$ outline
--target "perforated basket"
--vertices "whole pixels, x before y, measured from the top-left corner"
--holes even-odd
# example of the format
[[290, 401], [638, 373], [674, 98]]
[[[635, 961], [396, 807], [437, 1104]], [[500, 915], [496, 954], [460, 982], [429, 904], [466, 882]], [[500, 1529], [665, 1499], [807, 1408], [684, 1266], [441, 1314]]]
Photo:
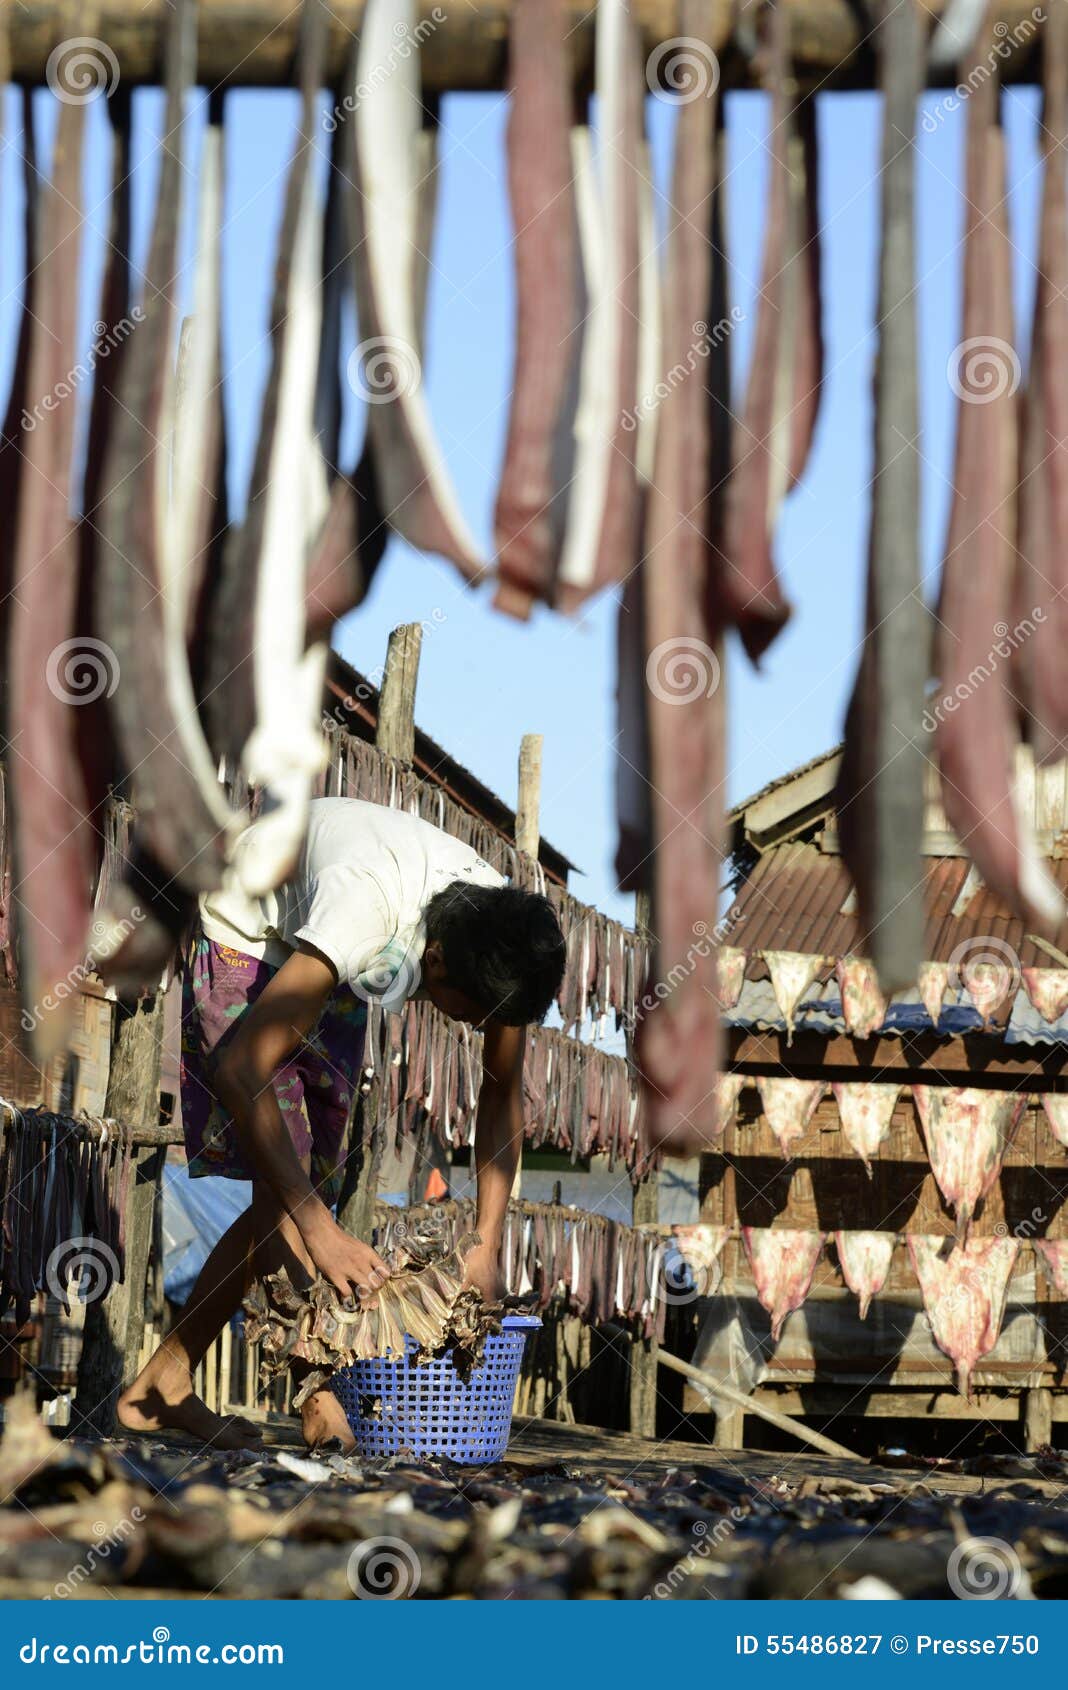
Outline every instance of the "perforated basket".
[[536, 1316], [505, 1316], [501, 1334], [487, 1337], [483, 1362], [464, 1385], [448, 1357], [415, 1365], [415, 1341], [407, 1338], [405, 1358], [361, 1360], [333, 1375], [332, 1387], [344, 1409], [359, 1450], [366, 1459], [409, 1451], [416, 1456], [446, 1456], [461, 1464], [480, 1464], [498, 1459], [505, 1451], [510, 1431], [514, 1393], [528, 1333], [542, 1324]]

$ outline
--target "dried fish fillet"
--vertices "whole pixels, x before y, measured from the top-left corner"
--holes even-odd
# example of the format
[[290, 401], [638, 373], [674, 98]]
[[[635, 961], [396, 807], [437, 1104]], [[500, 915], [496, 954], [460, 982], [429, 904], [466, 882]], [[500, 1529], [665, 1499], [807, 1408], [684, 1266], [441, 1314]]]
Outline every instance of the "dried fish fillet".
[[939, 1236], [908, 1235], [908, 1250], [920, 1285], [925, 1308], [936, 1343], [956, 1365], [960, 1393], [970, 1401], [972, 1373], [978, 1361], [995, 1347], [1002, 1326], [1008, 1286], [1019, 1250], [1019, 1241], [1013, 1238], [975, 1239], [961, 1246]]
[[870, 1178], [872, 1172], [871, 1162], [889, 1131], [895, 1107], [902, 1089], [900, 1085], [860, 1082], [833, 1083], [832, 1089], [838, 1107], [842, 1130], [847, 1141], [862, 1159]]
[[912, 1089], [933, 1173], [942, 1196], [955, 1212], [960, 1239], [966, 1242], [974, 1211], [998, 1178], [1006, 1149], [1011, 1143], [1027, 1100], [1022, 1095], [970, 1088], [914, 1085]]
[[896, 1243], [896, 1234], [877, 1231], [837, 1231], [833, 1234], [843, 1278], [847, 1286], [859, 1299], [861, 1319], [866, 1319], [872, 1298], [882, 1290], [888, 1276]]
[[742, 1231], [744, 1245], [750, 1264], [759, 1301], [771, 1317], [773, 1341], [778, 1342], [786, 1317], [802, 1306], [809, 1290], [825, 1241], [823, 1233], [785, 1229], [763, 1229], [744, 1227]]
[[825, 1082], [760, 1076], [757, 1081], [767, 1121], [779, 1144], [783, 1156], [788, 1159], [792, 1153], [792, 1145], [803, 1136], [826, 1090]]

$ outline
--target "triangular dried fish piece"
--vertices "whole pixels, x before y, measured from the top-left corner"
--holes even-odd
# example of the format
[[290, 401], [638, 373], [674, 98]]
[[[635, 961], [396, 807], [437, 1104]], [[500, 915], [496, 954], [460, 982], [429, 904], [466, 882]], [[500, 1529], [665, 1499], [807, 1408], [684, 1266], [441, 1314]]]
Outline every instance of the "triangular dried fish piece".
[[1068, 970], [1048, 968], [1025, 968], [1020, 971], [1029, 1000], [1041, 1016], [1049, 1023], [1057, 1022], [1068, 1009]]
[[741, 1090], [747, 1082], [747, 1076], [741, 1075], [724, 1074], [719, 1076], [717, 1081], [715, 1130], [717, 1135], [721, 1134], [734, 1118], [738, 1099]]
[[1060, 1144], [1068, 1148], [1068, 1094], [1046, 1093], [1042, 1095], [1043, 1108], [1053, 1134]]
[[696, 1289], [695, 1295], [706, 1296], [715, 1294], [722, 1276], [720, 1260], [724, 1246], [731, 1233], [731, 1227], [706, 1223], [697, 1223], [690, 1225], [676, 1225], [671, 1229], [679, 1251], [690, 1268]]
[[844, 1281], [859, 1299], [861, 1319], [866, 1319], [872, 1298], [883, 1289], [890, 1270], [896, 1239], [895, 1233], [876, 1231], [836, 1231], [833, 1236]]
[[949, 970], [946, 964], [935, 962], [924, 962], [919, 971], [918, 986], [922, 1000], [933, 1025], [937, 1028], [945, 995], [948, 988]]
[[825, 1082], [766, 1077], [757, 1078], [766, 1118], [785, 1158], [789, 1158], [792, 1144], [803, 1136], [826, 1089]]
[[934, 1340], [957, 1368], [959, 1390], [970, 1401], [971, 1376], [977, 1361], [995, 1347], [1001, 1329], [1009, 1281], [1019, 1252], [1019, 1241], [1013, 1238], [985, 1238], [954, 1245], [946, 1254], [949, 1239], [927, 1235], [909, 1235], [908, 1246]]
[[1013, 1137], [1027, 1099], [1023, 1095], [972, 1088], [914, 1085], [912, 1089], [934, 1178], [946, 1202], [954, 1209], [960, 1241], [965, 1241], [977, 1205], [989, 1191], [999, 1175], [1004, 1154]]
[[786, 1229], [764, 1229], [744, 1227], [741, 1234], [753, 1274], [758, 1300], [771, 1317], [773, 1341], [778, 1341], [787, 1315], [801, 1307], [807, 1295], [824, 1243], [824, 1233]]
[[742, 949], [731, 946], [721, 946], [717, 953], [718, 1000], [721, 1009], [725, 1011], [734, 1008], [738, 1003], [743, 985], [748, 954]]
[[848, 1032], [855, 1038], [866, 1039], [885, 1023], [887, 1002], [880, 988], [874, 964], [865, 958], [846, 957], [838, 960], [836, 970], [841, 996], [843, 1015]]
[[1068, 1297], [1068, 1239], [1055, 1240], [1035, 1239], [1034, 1248], [1060, 1297]]
[[861, 1158], [870, 1177], [872, 1172], [870, 1162], [889, 1131], [893, 1113], [901, 1091], [901, 1085], [862, 1082], [833, 1083], [832, 1090], [838, 1106], [842, 1130], [848, 1142]]
[[794, 1027], [794, 1013], [803, 997], [826, 966], [827, 959], [820, 955], [787, 951], [762, 950], [760, 954], [767, 965], [775, 998], [787, 1026], [788, 1044], [792, 1042]]

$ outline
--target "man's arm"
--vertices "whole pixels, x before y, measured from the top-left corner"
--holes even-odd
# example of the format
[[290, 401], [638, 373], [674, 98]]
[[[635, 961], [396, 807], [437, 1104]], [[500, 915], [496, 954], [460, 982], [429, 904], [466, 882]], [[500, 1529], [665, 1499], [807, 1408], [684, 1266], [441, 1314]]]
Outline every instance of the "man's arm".
[[246, 1013], [216, 1068], [218, 1095], [231, 1112], [239, 1144], [258, 1175], [269, 1185], [284, 1211], [292, 1217], [317, 1268], [345, 1295], [352, 1289], [373, 1289], [389, 1271], [371, 1247], [352, 1238], [336, 1223], [303, 1169], [284, 1123], [272, 1084], [275, 1073], [314, 1027], [336, 982], [335, 970], [318, 954], [306, 946], [292, 954]]
[[522, 1080], [526, 1030], [489, 1021], [484, 1029], [483, 1078], [477, 1113], [474, 1144], [477, 1179], [476, 1225], [483, 1243], [468, 1257], [467, 1278], [492, 1301], [503, 1293], [499, 1262], [506, 1211], [520, 1157], [523, 1129]]

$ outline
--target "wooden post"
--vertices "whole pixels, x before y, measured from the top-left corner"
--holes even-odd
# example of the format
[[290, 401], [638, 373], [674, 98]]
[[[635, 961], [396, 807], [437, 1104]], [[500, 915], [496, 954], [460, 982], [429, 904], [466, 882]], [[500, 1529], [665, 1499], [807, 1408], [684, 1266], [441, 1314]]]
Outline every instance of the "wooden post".
[[1053, 1408], [1052, 1392], [1046, 1387], [1034, 1386], [1023, 1392], [1025, 1447], [1028, 1452], [1033, 1452], [1050, 1446], [1052, 1442]]
[[[657, 1402], [658, 1347], [654, 1339], [634, 1339], [631, 1348], [630, 1406], [630, 1427], [632, 1434], [652, 1438], [656, 1436]], [[635, 1227], [657, 1223], [659, 1219], [658, 1174], [655, 1170], [636, 1184], [633, 1191], [632, 1223]], [[651, 898], [649, 892], [639, 891], [635, 899], [635, 931], [649, 941], [651, 920]]]
[[[114, 1430], [114, 1403], [122, 1387], [133, 1377], [139, 1356], [144, 1325], [146, 1286], [166, 1144], [142, 1144], [136, 1151], [126, 1218], [126, 1258], [124, 1282], [114, 1285], [106, 1299], [88, 1306], [71, 1429], [82, 1435], [106, 1437]], [[132, 1006], [119, 1003], [104, 1113], [129, 1128], [157, 1129], [163, 1034], [163, 996], [161, 992]]]
[[[379, 751], [409, 765], [414, 760], [415, 732], [415, 703], [422, 638], [420, 623], [400, 625], [390, 633], [378, 707], [374, 742]], [[382, 1150], [382, 1134], [376, 1129], [365, 1143], [363, 1126], [368, 1117], [377, 1123], [380, 1105], [380, 1086], [376, 1077], [367, 1093], [356, 1094], [345, 1144], [356, 1144], [349, 1154], [337, 1210], [338, 1223], [355, 1237], [370, 1240]]]
[[[540, 845], [540, 802], [543, 735], [531, 733], [524, 735], [521, 741], [518, 764], [518, 786], [515, 825], [515, 840], [517, 848], [536, 864]], [[522, 1174], [522, 1143], [512, 1189], [512, 1198], [518, 1200], [521, 1194]]]

